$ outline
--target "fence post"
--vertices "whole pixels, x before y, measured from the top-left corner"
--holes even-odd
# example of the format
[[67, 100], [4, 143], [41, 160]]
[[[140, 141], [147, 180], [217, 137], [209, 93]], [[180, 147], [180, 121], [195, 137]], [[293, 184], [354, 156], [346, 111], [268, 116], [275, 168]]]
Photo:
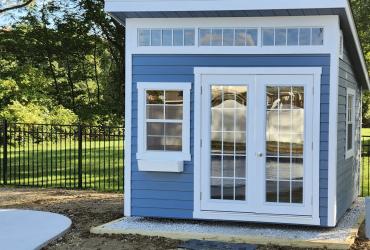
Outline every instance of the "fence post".
[[81, 189], [82, 189], [82, 129], [83, 129], [81, 124], [79, 124], [78, 127], [78, 188]]
[[7, 183], [7, 159], [7, 144], [8, 140], [7, 136], [8, 126], [7, 120], [4, 120], [3, 123], [3, 184], [6, 185]]

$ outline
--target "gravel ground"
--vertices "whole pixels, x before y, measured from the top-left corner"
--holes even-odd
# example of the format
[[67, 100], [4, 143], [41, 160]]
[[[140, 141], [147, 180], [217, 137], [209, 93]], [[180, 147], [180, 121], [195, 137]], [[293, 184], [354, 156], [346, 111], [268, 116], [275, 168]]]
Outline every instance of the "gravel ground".
[[[114, 193], [100, 193], [92, 191], [80, 191], [49, 189], [13, 188], [0, 188], [0, 208], [15, 208], [30, 209], [54, 212], [66, 215], [73, 221], [71, 230], [61, 238], [53, 242], [44, 249], [79, 249], [83, 250], [88, 249], [143, 249], [147, 250], [156, 249], [175, 249], [182, 241], [173, 240], [160, 237], [150, 237], [135, 235], [96, 235], [89, 233], [90, 228], [97, 226], [122, 217], [123, 195]], [[352, 249], [370, 249], [370, 241], [366, 241], [361, 233]], [[284, 248], [273, 246], [261, 246], [257, 249], [294, 249], [292, 248]]]

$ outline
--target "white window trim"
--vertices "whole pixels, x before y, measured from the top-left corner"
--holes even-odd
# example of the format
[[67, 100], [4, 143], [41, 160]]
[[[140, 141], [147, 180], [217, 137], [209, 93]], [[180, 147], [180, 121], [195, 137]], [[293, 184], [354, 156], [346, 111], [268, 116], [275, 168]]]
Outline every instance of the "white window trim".
[[[355, 124], [355, 108], [356, 92], [354, 89], [348, 88], [347, 87], [346, 100], [346, 146], [346, 151], [345, 158], [348, 159], [354, 156], [354, 150], [355, 142], [354, 138]], [[350, 149], [347, 148], [348, 146], [348, 103], [349, 98], [347, 97], [350, 95], [354, 96], [353, 97], [352, 102], [352, 113], [351, 117], [352, 127], [352, 148]]]
[[[187, 161], [191, 161], [190, 146], [190, 98], [191, 82], [175, 82], [171, 83], [155, 82], [137, 82], [138, 94], [138, 145], [137, 160], [144, 160], [145, 163], [163, 161], [172, 162], [175, 164], [169, 164], [179, 166], [178, 162]], [[182, 148], [182, 152], [172, 152], [168, 151], [159, 152], [146, 150], [146, 136], [145, 125], [146, 113], [145, 106], [146, 100], [145, 91], [147, 90], [178, 90], [183, 91], [183, 107]], [[158, 170], [169, 171], [168, 168], [163, 168]]]
[[[131, 43], [130, 50], [132, 54], [211, 54], [215, 53], [220, 54], [308, 54], [326, 53], [331, 52], [333, 45], [325, 41], [330, 41], [336, 36], [334, 27], [333, 26], [337, 21], [334, 16], [320, 16], [320, 18], [313, 16], [306, 16], [302, 17], [244, 17], [222, 18], [202, 18], [200, 23], [199, 18], [135, 18], [126, 20], [126, 26], [130, 26], [130, 37], [137, 39], [139, 29], [143, 29], [190, 28], [196, 29], [195, 36], [195, 46], [138, 46], [136, 41]], [[324, 28], [324, 45], [307, 45], [303, 46], [299, 45], [291, 46], [262, 46], [262, 38], [261, 29], [270, 27], [279, 28]], [[206, 28], [217, 28], [258, 28], [258, 46], [199, 46], [199, 29]]]

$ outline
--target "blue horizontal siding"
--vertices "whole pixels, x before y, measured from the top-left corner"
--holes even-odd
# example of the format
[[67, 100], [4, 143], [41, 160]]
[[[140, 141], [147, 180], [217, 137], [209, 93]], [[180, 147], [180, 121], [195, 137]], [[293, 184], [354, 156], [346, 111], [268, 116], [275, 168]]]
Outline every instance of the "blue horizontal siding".
[[360, 84], [356, 79], [356, 75], [354, 71], [353, 66], [348, 56], [347, 50], [345, 47], [343, 59], [340, 59], [339, 65], [338, 92], [338, 112], [337, 135], [337, 221], [344, 215], [346, 211], [351, 205], [356, 195], [356, 190], [359, 184], [355, 182], [355, 170], [360, 166], [360, 162], [354, 157], [347, 159], [345, 158], [346, 150], [346, 124], [347, 88], [351, 88], [356, 90], [356, 103], [355, 108], [356, 112], [355, 119], [356, 124], [355, 125], [356, 132], [354, 150], [355, 148], [355, 155], [360, 154], [360, 131], [361, 127], [360, 120]]
[[[137, 216], [192, 219], [193, 205], [193, 160], [184, 164], [185, 169], [183, 173], [166, 173], [144, 172], [138, 171], [136, 158], [137, 148], [137, 82], [178, 82], [194, 82], [193, 67], [317, 67], [321, 67], [323, 71], [321, 82], [321, 102], [320, 143], [321, 147], [320, 154], [320, 216], [322, 225], [327, 225], [327, 202], [328, 150], [329, 110], [330, 89], [329, 85], [330, 79], [330, 56], [325, 54], [316, 55], [133, 55], [132, 115], [132, 160], [131, 164], [132, 170], [132, 180], [131, 184], [132, 190], [131, 201], [132, 215]], [[194, 129], [194, 100], [193, 85], [191, 96], [191, 152], [194, 156], [193, 142]]]

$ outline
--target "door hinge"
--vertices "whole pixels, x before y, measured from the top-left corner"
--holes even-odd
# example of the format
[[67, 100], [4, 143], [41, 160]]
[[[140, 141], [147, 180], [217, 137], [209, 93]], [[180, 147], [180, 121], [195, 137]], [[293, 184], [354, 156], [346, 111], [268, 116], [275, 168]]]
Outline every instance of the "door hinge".
[[200, 141], [200, 146], [202, 149], [202, 138]]
[[203, 89], [202, 85], [200, 89], [201, 95], [203, 94]]
[[314, 148], [314, 143], [312, 141], [311, 147], [313, 151]]
[[200, 200], [202, 200], [202, 192], [200, 192]]
[[311, 195], [311, 205], [313, 205], [313, 197]]

